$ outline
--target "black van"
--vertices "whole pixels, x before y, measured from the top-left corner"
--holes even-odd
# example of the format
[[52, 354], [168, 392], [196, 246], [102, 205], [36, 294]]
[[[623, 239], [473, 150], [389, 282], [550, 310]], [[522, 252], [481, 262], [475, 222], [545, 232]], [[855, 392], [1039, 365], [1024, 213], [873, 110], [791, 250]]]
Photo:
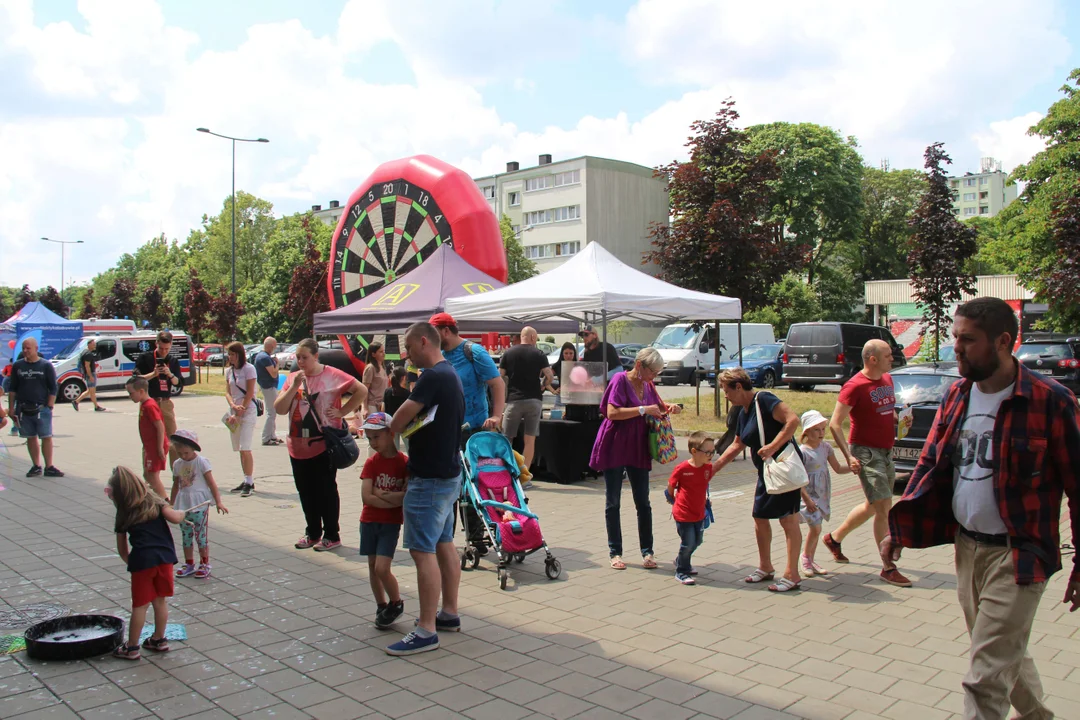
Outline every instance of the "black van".
[[882, 339], [893, 348], [893, 368], [906, 365], [903, 348], [899, 346], [887, 328], [864, 324], [832, 322], [816, 322], [791, 325], [783, 350], [783, 382], [794, 390], [808, 390], [819, 384], [842, 385], [862, 369], [862, 349], [867, 342], [873, 339]]

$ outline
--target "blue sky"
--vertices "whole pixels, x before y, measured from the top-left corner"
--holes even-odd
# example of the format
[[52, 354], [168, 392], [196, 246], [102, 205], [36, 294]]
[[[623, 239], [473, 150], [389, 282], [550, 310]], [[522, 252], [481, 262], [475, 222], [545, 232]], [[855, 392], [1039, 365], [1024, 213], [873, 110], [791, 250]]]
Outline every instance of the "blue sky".
[[711, 115], [725, 97], [733, 96], [746, 124], [779, 120], [817, 122], [856, 136], [868, 165], [887, 157], [893, 167], [918, 167], [926, 144], [944, 140], [958, 171], [977, 169], [980, 156], [995, 155], [1010, 169], [1040, 148], [1024, 131], [1055, 99], [1070, 69], [1079, 65], [1080, 13], [1063, 1], [918, 2], [791, 0], [752, 4], [689, 0], [524, 3], [487, 0], [320, 1], [250, 0], [0, 0], [0, 212], [0, 284], [55, 282], [55, 249], [35, 240], [42, 235], [86, 241], [75, 263], [69, 253], [69, 281], [85, 281], [158, 232], [183, 240], [204, 214], [219, 210], [229, 187], [228, 145], [194, 132], [198, 125], [233, 134], [270, 137], [272, 143], [238, 150], [237, 185], [270, 200], [282, 214], [345, 197], [381, 162], [418, 153], [433, 154], [476, 175], [497, 171], [510, 159], [531, 165], [540, 152], [562, 157], [592, 154], [652, 165], [681, 158], [690, 121]]

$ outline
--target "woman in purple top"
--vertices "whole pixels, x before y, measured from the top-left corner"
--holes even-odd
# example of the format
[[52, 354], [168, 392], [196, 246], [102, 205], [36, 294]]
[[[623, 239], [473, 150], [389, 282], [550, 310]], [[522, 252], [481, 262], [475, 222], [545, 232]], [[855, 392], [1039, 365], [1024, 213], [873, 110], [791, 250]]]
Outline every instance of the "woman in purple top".
[[651, 505], [649, 499], [649, 478], [652, 464], [648, 443], [648, 428], [646, 416], [660, 417], [669, 412], [679, 413], [679, 406], [667, 406], [660, 398], [653, 383], [654, 378], [663, 370], [664, 362], [658, 351], [651, 347], [643, 349], [637, 354], [634, 367], [630, 372], [616, 374], [607, 387], [601, 401], [600, 410], [604, 417], [591, 454], [590, 467], [603, 472], [606, 486], [606, 503], [605, 512], [611, 567], [618, 570], [627, 568], [621, 557], [623, 552], [620, 510], [621, 494], [624, 473], [629, 480], [637, 512], [639, 537], [644, 569], [655, 569], [657, 565], [654, 558]]

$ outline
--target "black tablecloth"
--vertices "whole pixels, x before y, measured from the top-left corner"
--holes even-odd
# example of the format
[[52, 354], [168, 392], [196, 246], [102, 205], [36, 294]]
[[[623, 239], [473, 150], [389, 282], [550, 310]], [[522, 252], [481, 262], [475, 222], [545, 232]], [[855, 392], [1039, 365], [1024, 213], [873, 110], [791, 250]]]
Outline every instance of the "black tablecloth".
[[542, 419], [540, 425], [540, 434], [536, 441], [535, 454], [530, 470], [537, 479], [566, 483], [579, 481], [586, 472], [594, 476], [598, 475], [587, 466], [601, 422], [597, 421], [575, 422], [577, 421]]

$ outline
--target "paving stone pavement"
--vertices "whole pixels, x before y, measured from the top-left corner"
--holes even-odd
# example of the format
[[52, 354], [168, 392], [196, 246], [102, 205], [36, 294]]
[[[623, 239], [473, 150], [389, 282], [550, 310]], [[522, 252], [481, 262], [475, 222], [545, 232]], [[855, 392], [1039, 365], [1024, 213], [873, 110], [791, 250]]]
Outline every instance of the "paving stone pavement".
[[[231, 515], [212, 517], [210, 535], [214, 575], [209, 580], [179, 579], [168, 620], [185, 624], [190, 638], [169, 652], [133, 663], [108, 656], [71, 663], [36, 663], [22, 653], [0, 657], [0, 718], [320, 718], [602, 719], [769, 718], [950, 718], [962, 711], [961, 677], [967, 666], [966, 630], [956, 601], [951, 548], [906, 553], [902, 566], [917, 582], [912, 589], [893, 588], [877, 580], [869, 526], [844, 543], [850, 566], [827, 564], [829, 576], [804, 582], [801, 592], [781, 596], [736, 583], [757, 561], [750, 510], [753, 476], [749, 461], [736, 462], [714, 482], [715, 524], [695, 558], [700, 585], [684, 588], [671, 577], [678, 538], [660, 491], [664, 470], [654, 472], [653, 502], [659, 570], [607, 568], [602, 482], [562, 486], [538, 483], [530, 495], [547, 540], [565, 568], [562, 579], [549, 582], [536, 555], [512, 569], [511, 585], [501, 592], [490, 562], [462, 576], [463, 633], [441, 635], [441, 650], [409, 658], [390, 658], [382, 648], [407, 630], [416, 611], [415, 572], [401, 550], [393, 567], [402, 584], [407, 610], [395, 633], [375, 630], [365, 562], [357, 555], [360, 502], [358, 468], [340, 473], [344, 548], [324, 554], [292, 549], [303, 522], [284, 447], [256, 449], [257, 493], [248, 499], [226, 496]], [[68, 477], [25, 479], [26, 449], [3, 430], [0, 503], [0, 612], [33, 603], [61, 603], [74, 611], [128, 615], [129, 578], [114, 548], [113, 508], [101, 490], [114, 464], [139, 465], [135, 406], [115, 395], [104, 401], [111, 413], [77, 413], [65, 405], [56, 410], [56, 461]], [[1064, 720], [1080, 720], [1080, 613], [1069, 615], [1061, 602], [1064, 574], [1056, 575], [1044, 597], [1030, 642], [1053, 709]], [[222, 488], [237, 485], [240, 465], [219, 422], [225, 400], [185, 395], [176, 401], [181, 426], [197, 430]], [[834, 477], [833, 527], [862, 496], [851, 476]], [[634, 546], [633, 504], [625, 492], [622, 520], [628, 547]], [[783, 557], [779, 528], [774, 536], [774, 560]]]

